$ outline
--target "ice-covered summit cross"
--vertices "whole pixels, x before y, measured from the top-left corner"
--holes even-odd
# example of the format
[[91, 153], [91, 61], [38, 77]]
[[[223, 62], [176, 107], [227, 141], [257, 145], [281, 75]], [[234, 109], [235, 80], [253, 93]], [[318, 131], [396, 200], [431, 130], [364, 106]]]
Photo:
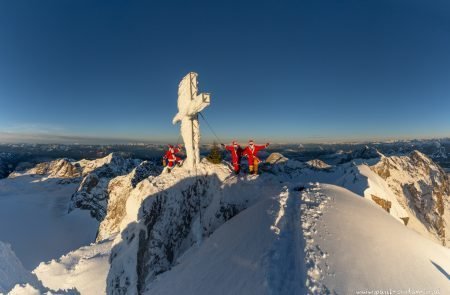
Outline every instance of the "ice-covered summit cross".
[[210, 104], [210, 93], [198, 93], [198, 80], [197, 82], [198, 73], [190, 72], [183, 78], [179, 84], [178, 91], [178, 112], [173, 120], [173, 125], [181, 121], [181, 135], [183, 139], [186, 151], [186, 157], [184, 166], [189, 169], [194, 168], [196, 164], [200, 163], [200, 152], [199, 148], [200, 138], [200, 133], [198, 117], [198, 113]]

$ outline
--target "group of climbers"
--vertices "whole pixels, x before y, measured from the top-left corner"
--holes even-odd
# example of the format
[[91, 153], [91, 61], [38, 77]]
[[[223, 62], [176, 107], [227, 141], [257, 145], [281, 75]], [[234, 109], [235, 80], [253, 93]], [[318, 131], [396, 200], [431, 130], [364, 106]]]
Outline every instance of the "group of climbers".
[[236, 174], [240, 174], [241, 161], [242, 157], [247, 157], [248, 161], [249, 173], [252, 174], [258, 174], [258, 166], [261, 161], [257, 155], [260, 150], [264, 149], [269, 146], [269, 142], [264, 145], [255, 145], [253, 140], [250, 140], [247, 147], [243, 150], [241, 147], [236, 141], [233, 141], [231, 145], [226, 145], [222, 144], [225, 148], [227, 150], [231, 153], [233, 169]]
[[[250, 140], [247, 147], [244, 149], [235, 141], [232, 142], [231, 145], [227, 145], [221, 144], [225, 149], [231, 153], [233, 169], [236, 174], [239, 174], [241, 170], [241, 161], [243, 157], [246, 157], [248, 161], [249, 173], [252, 174], [258, 174], [258, 167], [261, 160], [257, 157], [258, 152], [265, 148], [269, 146], [269, 142], [264, 145], [256, 145], [253, 140]], [[175, 147], [171, 145], [168, 145], [168, 150], [165, 154], [163, 158], [163, 165], [168, 168], [168, 173], [175, 165], [182, 166], [183, 161], [177, 154], [181, 152], [182, 144]]]

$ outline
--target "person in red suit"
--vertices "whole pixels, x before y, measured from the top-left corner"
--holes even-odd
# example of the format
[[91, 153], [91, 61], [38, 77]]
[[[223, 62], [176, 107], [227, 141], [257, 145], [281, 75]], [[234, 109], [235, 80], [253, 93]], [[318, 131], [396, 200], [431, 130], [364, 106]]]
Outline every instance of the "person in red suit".
[[243, 151], [243, 150], [239, 144], [235, 141], [233, 141], [231, 145], [226, 145], [226, 146], [222, 144], [222, 146], [224, 146], [226, 150], [230, 152], [232, 157], [232, 161], [233, 167], [235, 174], [239, 174], [240, 172], [241, 159]]
[[180, 143], [177, 148], [171, 145], [168, 145], [168, 150], [165, 154], [163, 158], [163, 165], [168, 167], [168, 172], [170, 172], [173, 167], [177, 164], [180, 166], [182, 165], [183, 160], [179, 157], [177, 155], [181, 150], [182, 147]]
[[260, 150], [264, 149], [269, 146], [269, 142], [264, 145], [255, 145], [253, 141], [254, 140], [250, 140], [248, 145], [244, 150], [242, 154], [242, 155], [247, 157], [248, 158], [249, 172], [253, 174], [258, 174], [258, 166], [261, 161], [257, 156], [257, 154]]

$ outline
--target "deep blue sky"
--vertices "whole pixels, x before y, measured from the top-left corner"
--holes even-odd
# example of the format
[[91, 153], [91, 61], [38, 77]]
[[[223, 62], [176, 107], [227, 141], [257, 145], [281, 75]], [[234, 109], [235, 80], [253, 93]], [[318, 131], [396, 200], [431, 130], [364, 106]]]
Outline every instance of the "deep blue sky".
[[[176, 112], [177, 88], [180, 79], [189, 71], [198, 71], [201, 90], [212, 93], [212, 105], [203, 112], [222, 140], [254, 138], [265, 141], [311, 141], [450, 136], [450, 1], [379, 0], [375, 1], [183, 1], [4, 1], [0, 1], [0, 141], [49, 139], [55, 141], [53, 135], [148, 140], [176, 140], [179, 129], [170, 123]], [[206, 140], [213, 137], [202, 121], [202, 133]]]

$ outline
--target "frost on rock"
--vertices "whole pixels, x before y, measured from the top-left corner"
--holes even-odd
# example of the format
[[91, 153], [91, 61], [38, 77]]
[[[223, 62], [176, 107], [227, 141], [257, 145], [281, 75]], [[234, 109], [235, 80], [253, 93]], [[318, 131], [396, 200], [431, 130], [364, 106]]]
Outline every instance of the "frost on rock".
[[199, 146], [200, 140], [200, 133], [198, 117], [198, 113], [210, 104], [210, 94], [206, 93], [198, 93], [198, 80], [197, 82], [198, 73], [190, 72], [180, 82], [178, 89], [178, 112], [173, 120], [173, 125], [181, 121], [181, 135], [183, 139], [186, 151], [186, 157], [184, 165], [187, 169], [191, 169], [200, 163], [200, 150]]

